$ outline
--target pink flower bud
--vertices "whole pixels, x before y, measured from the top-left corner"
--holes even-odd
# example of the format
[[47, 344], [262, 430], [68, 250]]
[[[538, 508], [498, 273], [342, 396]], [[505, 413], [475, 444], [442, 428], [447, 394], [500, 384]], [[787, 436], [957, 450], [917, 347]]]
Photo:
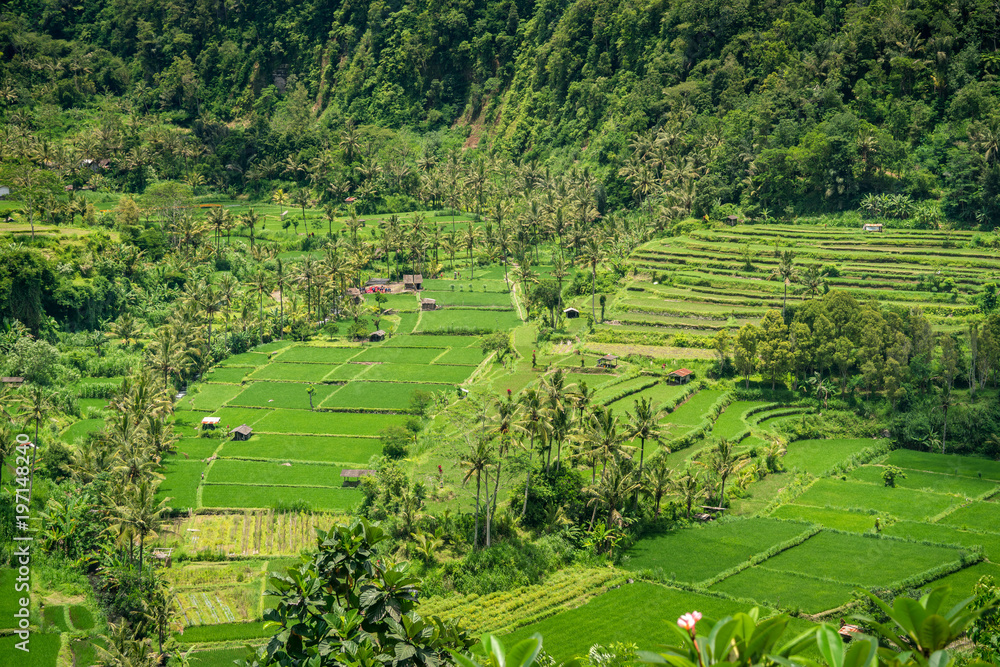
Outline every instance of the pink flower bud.
[[702, 615], [699, 611], [695, 611], [682, 615], [677, 622], [679, 627], [694, 634], [696, 623], [702, 619]]

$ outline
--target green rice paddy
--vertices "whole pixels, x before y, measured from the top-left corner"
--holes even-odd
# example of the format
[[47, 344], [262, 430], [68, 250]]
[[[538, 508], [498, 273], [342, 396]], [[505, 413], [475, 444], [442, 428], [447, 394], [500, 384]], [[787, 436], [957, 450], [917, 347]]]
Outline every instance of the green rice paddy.
[[883, 486], [853, 481], [844, 481], [834, 478], [822, 478], [815, 481], [812, 486], [796, 499], [797, 504], [819, 507], [831, 507], [843, 509], [872, 510], [890, 515], [900, 519], [925, 520], [938, 515], [959, 502], [957, 498], [949, 495], [919, 491], [905, 488], [891, 488]]

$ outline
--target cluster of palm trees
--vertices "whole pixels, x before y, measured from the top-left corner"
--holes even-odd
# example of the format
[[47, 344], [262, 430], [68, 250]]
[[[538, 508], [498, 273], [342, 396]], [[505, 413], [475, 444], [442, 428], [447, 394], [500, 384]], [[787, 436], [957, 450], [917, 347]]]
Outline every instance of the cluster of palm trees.
[[[540, 474], [551, 480], [568, 467], [590, 470], [590, 482], [582, 491], [589, 498], [590, 514], [587, 530], [594, 530], [599, 514], [603, 526], [622, 527], [626, 509], [637, 510], [640, 496], [650, 500], [654, 516], [660, 516], [662, 499], [676, 496], [689, 518], [698, 502], [708, 499], [724, 506], [726, 485], [732, 476], [752, 464], [747, 454], [738, 452], [733, 444], [723, 439], [677, 472], [671, 467], [665, 454], [670, 453], [663, 444], [670, 427], [662, 422], [666, 413], [647, 398], [636, 399], [633, 409], [622, 414], [593, 401], [594, 393], [583, 383], [568, 383], [562, 369], [542, 377], [538, 387], [527, 389], [515, 398], [511, 394], [494, 401], [471, 401], [468, 413], [459, 417], [461, 437], [465, 445], [460, 457], [464, 484], [476, 483], [476, 498], [474, 547], [491, 546], [491, 525], [495, 515], [505, 466], [510, 469], [509, 478], [523, 471], [508, 458], [515, 452], [527, 453], [526, 473], [521, 515], [526, 514], [531, 497], [532, 474]], [[646, 456], [646, 445], [661, 445], [650, 457]], [[555, 508], [557, 516], [565, 517], [565, 508]]]

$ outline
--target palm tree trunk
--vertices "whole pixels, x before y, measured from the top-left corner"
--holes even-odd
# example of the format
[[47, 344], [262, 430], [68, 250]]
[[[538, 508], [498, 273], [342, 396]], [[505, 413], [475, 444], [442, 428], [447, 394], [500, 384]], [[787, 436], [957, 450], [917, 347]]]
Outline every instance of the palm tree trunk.
[[[533, 456], [533, 436], [532, 434], [531, 443], [531, 448], [529, 452], [529, 463], [527, 473], [524, 498], [522, 509], [522, 516], [526, 515], [528, 500], [530, 490], [531, 474], [531, 467]], [[2, 456], [0, 456], [0, 470], [2, 470]]]
[[480, 495], [481, 473], [477, 471], [477, 485], [476, 508], [476, 512], [474, 528], [474, 550], [478, 550], [478, 539], [479, 535], [478, 530], [479, 526], [480, 506]]

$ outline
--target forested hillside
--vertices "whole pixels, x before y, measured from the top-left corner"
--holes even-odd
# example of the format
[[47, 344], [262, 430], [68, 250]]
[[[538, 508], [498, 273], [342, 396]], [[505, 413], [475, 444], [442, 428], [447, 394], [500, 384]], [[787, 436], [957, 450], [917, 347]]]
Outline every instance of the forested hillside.
[[[412, 165], [449, 142], [439, 134], [422, 144], [409, 135], [453, 128], [467, 136], [466, 147], [487, 143], [507, 155], [561, 169], [576, 159], [599, 175], [611, 206], [631, 205], [662, 189], [658, 202], [680, 213], [706, 214], [725, 202], [762, 217], [852, 209], [868, 194], [895, 193], [911, 196], [917, 221], [929, 225], [940, 215], [969, 224], [989, 224], [1000, 214], [997, 120], [1000, 12], [991, 1], [772, 2], [703, 0], [451, 1], [336, 2], [89, 0], [78, 3], [17, 0], [0, 12], [0, 117], [8, 160], [26, 134], [48, 162], [64, 139], [82, 158], [110, 160], [110, 174], [125, 190], [140, 191], [151, 176], [179, 178], [192, 171], [204, 182], [244, 191], [283, 177], [307, 183], [308, 171], [294, 167], [321, 156], [331, 171], [325, 177], [346, 192], [365, 184], [365, 157]], [[152, 138], [137, 131], [152, 126], [182, 129], [189, 153], [162, 155], [163, 133]], [[375, 132], [376, 127], [405, 131], [401, 142], [393, 132]]]

